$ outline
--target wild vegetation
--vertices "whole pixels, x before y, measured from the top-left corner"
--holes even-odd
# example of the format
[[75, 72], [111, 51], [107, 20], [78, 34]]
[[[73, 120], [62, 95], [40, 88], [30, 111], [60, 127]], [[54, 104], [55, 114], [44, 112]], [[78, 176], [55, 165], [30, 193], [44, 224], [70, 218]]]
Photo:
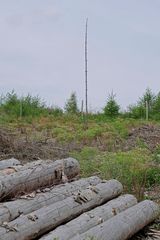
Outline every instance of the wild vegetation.
[[[135, 105], [129, 107], [126, 112], [120, 112], [120, 107], [113, 93], [108, 96], [105, 107], [101, 113], [88, 113], [88, 123], [86, 129], [84, 118], [84, 114], [78, 108], [76, 93], [72, 93], [70, 97], [65, 104], [64, 110], [58, 107], [49, 107], [38, 97], [33, 97], [30, 95], [20, 97], [13, 91], [1, 97], [0, 108], [0, 138], [1, 142], [0, 151], [0, 159], [12, 156], [25, 161], [29, 159], [32, 160], [42, 158], [46, 159], [51, 158], [56, 159], [61, 157], [74, 156], [80, 161], [81, 167], [81, 176], [89, 176], [95, 174], [107, 179], [115, 178], [121, 181], [125, 187], [125, 191], [133, 192], [139, 199], [147, 198], [151, 198], [158, 201], [160, 192], [160, 126], [159, 122], [160, 116], [160, 94], [156, 95], [148, 88], [145, 93]], [[146, 106], [148, 113], [148, 122], [146, 119]]]

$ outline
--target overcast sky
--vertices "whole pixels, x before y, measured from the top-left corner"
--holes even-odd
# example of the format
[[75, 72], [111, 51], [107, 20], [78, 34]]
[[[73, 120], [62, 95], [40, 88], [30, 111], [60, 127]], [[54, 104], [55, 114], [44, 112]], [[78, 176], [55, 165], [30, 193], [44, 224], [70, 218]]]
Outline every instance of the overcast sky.
[[99, 110], [103, 108], [108, 94], [113, 90], [119, 103], [124, 108], [128, 105], [136, 102], [139, 96], [143, 94], [144, 90], [149, 86], [154, 92], [159, 92], [160, 72], [160, 0], [13, 0], [0, 0], [0, 93], [5, 93], [14, 89], [20, 95], [24, 95], [28, 93], [35, 95], [39, 95], [51, 105], [53, 104], [63, 107], [66, 100], [74, 90], [76, 92], [79, 102], [79, 104], [84, 97], [84, 37], [86, 16], [89, 18], [88, 33], [88, 71], [89, 105], [91, 110]]

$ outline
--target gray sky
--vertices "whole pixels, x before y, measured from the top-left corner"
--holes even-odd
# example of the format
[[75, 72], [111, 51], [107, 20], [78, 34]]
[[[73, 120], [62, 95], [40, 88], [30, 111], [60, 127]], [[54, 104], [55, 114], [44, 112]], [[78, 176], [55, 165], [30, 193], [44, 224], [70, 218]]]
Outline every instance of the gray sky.
[[24, 95], [28, 93], [35, 95], [39, 94], [49, 104], [59, 105], [63, 107], [66, 100], [70, 95], [72, 91], [76, 91], [79, 102], [84, 98], [84, 41], [85, 19], [89, 17], [88, 42], [88, 58], [89, 62], [88, 66], [89, 76], [88, 74], [89, 101], [90, 109], [95, 110], [100, 110], [105, 104], [107, 96], [112, 90], [116, 93], [117, 99], [124, 109], [128, 105], [137, 101], [138, 97], [142, 95], [145, 89], [149, 86], [154, 92], [159, 92], [160, 62], [160, 0], [47, 0], [0, 0], [0, 93], [5, 93], [14, 89], [20, 95]]

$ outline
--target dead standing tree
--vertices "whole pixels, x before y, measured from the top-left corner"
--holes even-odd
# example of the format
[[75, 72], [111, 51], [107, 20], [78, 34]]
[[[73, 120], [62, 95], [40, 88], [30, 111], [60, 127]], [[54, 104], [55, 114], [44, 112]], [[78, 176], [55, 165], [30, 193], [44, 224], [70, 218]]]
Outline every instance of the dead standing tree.
[[84, 118], [85, 128], [88, 128], [88, 48], [87, 50], [88, 45], [87, 47], [88, 41], [88, 18], [86, 19], [85, 34], [85, 114]]

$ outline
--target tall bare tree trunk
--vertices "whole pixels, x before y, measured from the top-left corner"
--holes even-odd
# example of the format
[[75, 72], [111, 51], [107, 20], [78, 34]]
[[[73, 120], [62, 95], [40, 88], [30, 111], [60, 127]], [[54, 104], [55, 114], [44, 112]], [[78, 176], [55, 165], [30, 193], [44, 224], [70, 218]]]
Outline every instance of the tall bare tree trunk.
[[88, 18], [86, 19], [85, 34], [85, 109], [86, 107], [85, 112], [85, 128], [89, 127], [88, 126], [88, 54], [87, 56], [88, 52], [88, 45], [87, 47], [88, 41]]
[[85, 98], [86, 106], [86, 116], [88, 113], [88, 58], [87, 54], [88, 48], [87, 50], [88, 45], [87, 47], [88, 41], [87, 43], [88, 39], [88, 17], [86, 20], [86, 24], [85, 39], [85, 90], [86, 94]]

